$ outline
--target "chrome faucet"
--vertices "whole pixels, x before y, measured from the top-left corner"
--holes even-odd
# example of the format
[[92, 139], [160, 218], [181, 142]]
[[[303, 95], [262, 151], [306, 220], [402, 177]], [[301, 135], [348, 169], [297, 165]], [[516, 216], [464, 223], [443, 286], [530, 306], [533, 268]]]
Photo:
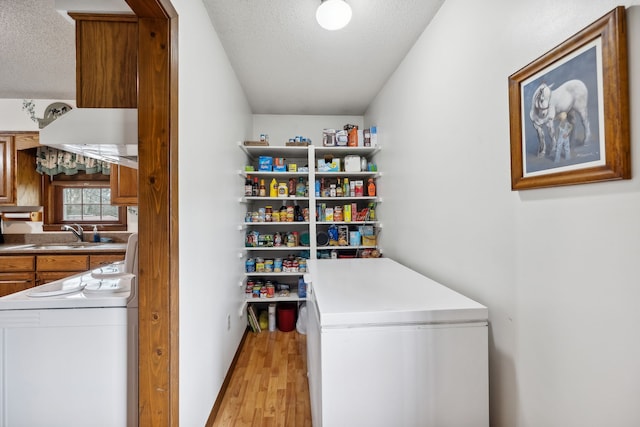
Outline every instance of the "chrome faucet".
[[77, 231], [73, 226], [69, 225], [65, 225], [61, 227], [62, 230], [70, 231], [77, 237], [79, 242], [83, 242], [83, 234], [84, 230], [83, 229], [78, 223], [74, 224], [77, 228]]

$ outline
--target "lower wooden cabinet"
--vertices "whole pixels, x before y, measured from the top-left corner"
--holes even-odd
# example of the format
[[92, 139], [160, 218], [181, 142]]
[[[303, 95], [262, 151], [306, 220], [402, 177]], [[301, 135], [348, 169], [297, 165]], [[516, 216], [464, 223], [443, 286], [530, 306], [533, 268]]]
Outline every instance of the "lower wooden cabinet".
[[0, 286], [0, 296], [4, 296], [16, 292], [32, 287], [36, 285], [35, 268], [35, 256], [31, 255], [13, 255], [9, 256], [0, 257]]
[[35, 286], [36, 280], [34, 272], [24, 272], [22, 273], [0, 273], [0, 297], [24, 290]]
[[89, 254], [79, 255], [57, 254], [27, 255], [10, 255], [0, 256], [0, 297], [77, 274], [111, 263], [124, 260], [125, 253], [117, 254]]

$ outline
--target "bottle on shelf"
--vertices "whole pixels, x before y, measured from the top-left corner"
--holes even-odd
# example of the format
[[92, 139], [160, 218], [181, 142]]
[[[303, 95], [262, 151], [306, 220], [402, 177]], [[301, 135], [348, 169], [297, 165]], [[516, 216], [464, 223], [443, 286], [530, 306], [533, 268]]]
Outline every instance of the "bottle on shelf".
[[344, 197], [348, 197], [350, 194], [350, 185], [349, 180], [346, 176], [343, 181], [343, 195]]
[[288, 195], [291, 196], [295, 196], [296, 194], [296, 182], [294, 178], [290, 178], [289, 180], [288, 189]]
[[266, 195], [266, 189], [264, 181], [264, 179], [261, 179], [260, 181], [259, 192], [258, 196], [263, 197], [267, 196]]
[[376, 195], [376, 186], [373, 179], [369, 177], [367, 189], [368, 192], [368, 196], [372, 197]]
[[317, 180], [316, 178], [315, 185], [315, 195], [316, 197], [320, 197], [321, 193], [321, 187], [320, 180]]
[[254, 178], [252, 189], [252, 195], [254, 196], [258, 196], [259, 194], [259, 186], [258, 179], [259, 178], [255, 177]]
[[343, 197], [344, 193], [343, 192], [343, 187], [340, 178], [337, 178], [336, 191], [335, 197]]
[[276, 179], [274, 178], [273, 178], [270, 184], [269, 193], [269, 197], [270, 197], [274, 198], [278, 196], [277, 183]]
[[247, 196], [252, 196], [253, 194], [253, 187], [252, 180], [249, 174], [246, 178], [245, 180], [245, 184], [244, 195]]
[[296, 196], [299, 197], [304, 197], [306, 189], [306, 186], [302, 177], [300, 177], [296, 186]]

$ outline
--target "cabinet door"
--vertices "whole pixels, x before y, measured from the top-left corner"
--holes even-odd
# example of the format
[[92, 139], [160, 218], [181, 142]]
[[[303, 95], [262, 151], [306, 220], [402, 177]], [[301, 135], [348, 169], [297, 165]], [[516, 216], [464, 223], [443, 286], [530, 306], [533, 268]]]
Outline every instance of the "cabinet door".
[[16, 204], [19, 206], [39, 206], [42, 204], [41, 195], [41, 182], [42, 176], [36, 171], [35, 164], [35, 155], [32, 150], [16, 150], [16, 180], [15, 184], [16, 192]]
[[0, 204], [15, 204], [15, 191], [14, 184], [15, 180], [14, 175], [14, 160], [13, 137], [0, 135]]
[[0, 257], [0, 271], [4, 273], [15, 272], [35, 272], [35, 257], [32, 255], [5, 255]]
[[126, 167], [118, 165], [113, 165], [112, 167], [110, 179], [111, 189], [111, 205], [138, 206], [138, 174], [136, 169]]
[[35, 273], [31, 272], [24, 272], [22, 273], [0, 273], [0, 297], [24, 290], [35, 286]]
[[36, 262], [36, 270], [39, 272], [45, 271], [58, 272], [72, 272], [67, 275], [71, 275], [77, 272], [87, 271], [89, 268], [89, 255], [38, 255]]
[[76, 77], [77, 89], [76, 100], [78, 108], [137, 108], [137, 19], [134, 15], [84, 14], [69, 13], [76, 22]]

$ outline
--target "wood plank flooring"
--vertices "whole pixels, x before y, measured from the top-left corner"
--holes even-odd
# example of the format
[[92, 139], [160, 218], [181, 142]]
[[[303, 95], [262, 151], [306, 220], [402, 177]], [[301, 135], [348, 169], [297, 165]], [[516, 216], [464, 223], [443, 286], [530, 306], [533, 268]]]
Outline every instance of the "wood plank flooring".
[[289, 332], [273, 331], [264, 331], [258, 334], [249, 332], [244, 342], [236, 365], [212, 427], [239, 427], [243, 426], [260, 427], [282, 426], [299, 427], [311, 426], [311, 418], [306, 365], [306, 336], [293, 331]]

